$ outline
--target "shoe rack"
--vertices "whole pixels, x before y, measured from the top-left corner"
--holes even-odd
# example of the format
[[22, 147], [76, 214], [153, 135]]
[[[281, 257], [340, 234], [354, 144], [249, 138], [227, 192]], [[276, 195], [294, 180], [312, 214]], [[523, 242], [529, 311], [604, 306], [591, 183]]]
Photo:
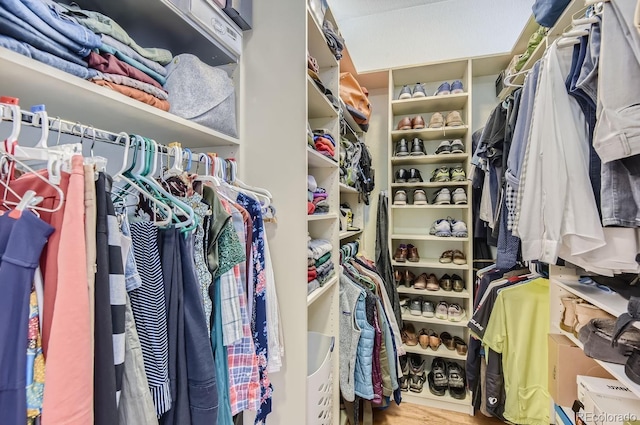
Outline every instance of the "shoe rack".
[[[431, 291], [404, 286], [402, 281], [397, 287], [400, 298], [419, 299], [432, 302], [436, 306], [442, 301], [451, 304], [459, 304], [465, 311], [464, 319], [456, 322], [420, 315], [412, 315], [408, 309], [404, 310], [402, 316], [404, 323], [414, 325], [417, 336], [421, 330], [433, 330], [439, 335], [445, 332], [468, 341], [469, 335], [467, 321], [473, 305], [472, 282], [473, 269], [472, 224], [470, 182], [466, 180], [458, 182], [430, 182], [432, 172], [442, 166], [450, 167], [461, 166], [468, 177], [470, 168], [471, 148], [472, 76], [470, 59], [446, 63], [394, 69], [389, 72], [389, 138], [388, 155], [390, 159], [388, 180], [389, 184], [390, 203], [389, 243], [394, 269], [404, 274], [410, 272], [417, 278], [421, 273], [435, 274], [439, 281], [444, 274], [460, 276], [464, 282], [464, 289], [460, 292], [440, 290]], [[472, 414], [473, 410], [470, 392], [462, 400], [451, 397], [448, 390], [444, 396], [432, 395], [427, 379], [421, 392], [403, 392], [403, 399], [407, 402]], [[404, 347], [407, 352], [420, 355], [425, 362], [425, 371], [428, 376], [434, 358], [439, 357], [464, 367], [466, 356], [446, 348], [443, 343], [436, 351], [429, 347], [423, 349], [420, 345]], [[440, 237], [429, 234], [434, 220], [448, 218], [464, 221], [468, 231], [468, 237]], [[451, 204], [434, 205], [434, 198], [440, 188], [448, 188], [452, 195], [455, 188], [463, 188], [467, 195], [467, 203], [455, 205], [451, 199]], [[430, 120], [434, 113], [441, 113], [445, 118], [450, 111], [459, 111], [464, 124], [457, 126], [444, 126], [440, 128], [429, 128]], [[395, 156], [396, 143], [404, 138], [407, 142], [410, 154], [413, 139], [418, 138], [422, 140], [426, 152], [420, 155]], [[400, 244], [417, 246], [419, 261], [396, 261], [395, 253]], [[441, 141], [460, 139], [464, 145], [463, 153], [434, 154]], [[404, 85], [409, 85], [412, 90], [416, 83], [423, 83], [427, 96], [399, 100], [399, 95]], [[434, 96], [436, 91], [443, 82], [451, 83], [459, 79], [463, 84], [463, 93]], [[439, 260], [442, 253], [448, 250], [460, 250], [466, 257], [466, 264], [443, 263]], [[398, 123], [405, 117], [412, 119], [420, 115], [425, 121], [425, 128], [419, 129], [398, 130]], [[423, 182], [396, 182], [395, 176], [400, 169], [419, 171]], [[427, 205], [413, 205], [413, 191], [417, 189], [423, 189], [427, 196]], [[406, 205], [393, 205], [394, 194], [399, 190], [405, 190], [408, 198]]]

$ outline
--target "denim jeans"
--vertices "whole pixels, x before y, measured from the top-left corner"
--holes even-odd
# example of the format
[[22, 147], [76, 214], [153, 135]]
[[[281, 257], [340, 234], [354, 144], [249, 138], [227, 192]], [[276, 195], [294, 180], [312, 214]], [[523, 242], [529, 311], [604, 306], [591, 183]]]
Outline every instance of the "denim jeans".
[[[87, 68], [65, 60], [46, 52], [39, 50], [27, 43], [19, 41], [13, 38], [0, 34], [0, 46], [38, 61], [46, 64], [83, 79], [91, 79], [99, 73], [95, 70]], [[0, 25], [3, 25], [3, 20], [0, 16]]]
[[640, 84], [640, 36], [633, 25], [634, 7], [633, 2], [614, 0], [605, 3], [602, 19], [601, 49], [599, 71], [598, 116], [594, 139], [595, 148], [602, 160], [602, 223], [606, 226], [640, 227], [640, 160]]
[[86, 62], [83, 61], [82, 56], [72, 53], [64, 46], [52, 40], [18, 17], [7, 10], [2, 6], [0, 6], [0, 33], [29, 44], [34, 47], [40, 50], [81, 66], [86, 66]]
[[3, 0], [3, 7], [10, 12], [24, 20], [27, 23], [52, 40], [65, 46], [72, 52], [84, 57], [88, 54], [89, 50], [97, 48], [101, 43], [100, 37], [82, 26], [66, 17], [62, 17], [54, 8], [48, 6], [41, 0]]

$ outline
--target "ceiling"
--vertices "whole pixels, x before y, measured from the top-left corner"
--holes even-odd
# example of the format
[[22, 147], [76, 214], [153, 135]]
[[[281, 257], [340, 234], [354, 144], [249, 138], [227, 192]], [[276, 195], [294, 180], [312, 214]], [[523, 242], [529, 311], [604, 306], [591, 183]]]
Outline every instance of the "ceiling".
[[509, 52], [531, 14], [531, 6], [535, 0], [327, 0], [343, 36], [356, 69], [360, 73], [424, 63], [453, 60], [466, 57], [490, 55]]

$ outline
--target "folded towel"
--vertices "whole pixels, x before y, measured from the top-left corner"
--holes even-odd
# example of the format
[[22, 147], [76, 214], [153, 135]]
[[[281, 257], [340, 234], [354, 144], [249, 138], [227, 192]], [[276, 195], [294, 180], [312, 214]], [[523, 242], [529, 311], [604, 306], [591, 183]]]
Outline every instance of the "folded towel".
[[319, 267], [328, 261], [331, 257], [331, 252], [327, 252], [319, 258], [315, 260], [314, 266], [317, 268], [318, 267]]
[[320, 284], [318, 280], [317, 279], [310, 282], [308, 282], [308, 294], [312, 293], [314, 291], [320, 287]]
[[307, 203], [308, 207], [308, 215], [310, 215], [314, 214], [315, 210], [315, 206], [312, 201]]
[[315, 266], [313, 269], [309, 268], [308, 273], [308, 282], [309, 282], [317, 278], [318, 274], [315, 268]]
[[312, 258], [316, 260], [332, 250], [332, 245], [329, 240], [321, 239], [313, 239], [308, 242], [308, 258]]
[[317, 279], [321, 286], [323, 285], [328, 281], [335, 275], [335, 271], [334, 270], [330, 270], [332, 271], [327, 275], [323, 277], [318, 277], [318, 279]]
[[331, 272], [334, 268], [334, 264], [332, 261], [328, 261], [323, 264], [315, 269], [316, 277], [321, 276], [325, 276]]

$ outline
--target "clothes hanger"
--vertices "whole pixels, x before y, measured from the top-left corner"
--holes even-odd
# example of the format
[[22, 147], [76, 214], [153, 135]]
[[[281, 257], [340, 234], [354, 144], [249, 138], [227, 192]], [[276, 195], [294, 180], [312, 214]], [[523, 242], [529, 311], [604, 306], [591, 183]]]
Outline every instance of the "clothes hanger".
[[521, 75], [525, 75], [526, 76], [530, 70], [528, 69], [526, 70], [522, 70], [518, 72], [505, 76], [504, 81], [503, 79], [503, 84], [508, 87], [512, 87], [519, 88], [525, 86], [522, 84], [516, 84], [511, 81], [517, 76]]
[[[272, 195], [265, 189], [257, 188], [249, 186], [238, 180], [236, 176], [237, 165], [234, 160], [230, 160], [228, 164], [230, 170], [229, 175], [230, 181], [227, 185], [229, 188], [237, 192], [241, 192], [252, 197], [261, 204], [262, 209], [268, 208], [271, 203]], [[220, 163], [225, 176], [226, 174], [227, 161], [217, 158], [220, 162]]]

